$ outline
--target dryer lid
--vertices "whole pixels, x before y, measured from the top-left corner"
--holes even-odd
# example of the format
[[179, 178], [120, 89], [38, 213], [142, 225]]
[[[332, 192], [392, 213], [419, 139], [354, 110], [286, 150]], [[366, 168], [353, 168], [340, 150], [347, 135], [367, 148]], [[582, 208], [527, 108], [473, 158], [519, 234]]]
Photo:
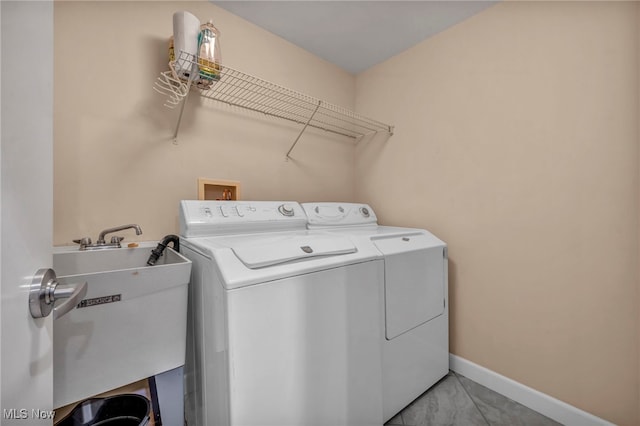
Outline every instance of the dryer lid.
[[230, 247], [238, 259], [249, 268], [254, 269], [296, 261], [323, 256], [334, 256], [358, 252], [356, 247], [349, 238], [333, 235], [309, 235], [297, 235], [285, 238], [264, 239], [258, 242], [244, 242], [236, 244]]

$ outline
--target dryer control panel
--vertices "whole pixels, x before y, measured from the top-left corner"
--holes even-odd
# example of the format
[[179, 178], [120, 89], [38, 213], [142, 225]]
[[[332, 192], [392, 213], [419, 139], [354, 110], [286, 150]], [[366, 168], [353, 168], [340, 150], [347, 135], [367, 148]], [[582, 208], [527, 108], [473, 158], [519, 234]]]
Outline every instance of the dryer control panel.
[[180, 234], [184, 237], [196, 237], [268, 231], [306, 229], [307, 217], [299, 203], [286, 201], [224, 201], [202, 200], [183, 200], [180, 204]]
[[372, 208], [368, 204], [326, 202], [328, 203], [303, 203], [302, 206], [308, 218], [308, 222], [309, 228], [315, 228], [345, 226], [372, 225], [377, 225], [377, 218]]

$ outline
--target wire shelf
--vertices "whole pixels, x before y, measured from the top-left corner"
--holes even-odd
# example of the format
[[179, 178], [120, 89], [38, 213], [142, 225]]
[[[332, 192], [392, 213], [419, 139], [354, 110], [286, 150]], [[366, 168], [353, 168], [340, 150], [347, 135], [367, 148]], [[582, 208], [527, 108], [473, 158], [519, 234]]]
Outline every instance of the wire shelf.
[[[289, 154], [306, 128], [311, 127], [356, 139], [365, 135], [380, 132], [393, 133], [393, 126], [366, 117], [347, 109], [295, 91], [226, 66], [221, 66], [215, 80], [201, 78], [197, 72], [191, 73], [193, 79], [182, 83], [188, 93], [189, 86], [197, 86], [200, 92], [200, 96], [230, 105], [298, 123], [304, 126], [290, 150]], [[176, 61], [170, 65], [175, 74], [170, 88], [175, 88], [175, 82], [178, 78], [175, 69], [190, 69], [197, 70], [198, 62], [195, 56], [181, 51]], [[186, 91], [181, 89], [170, 95], [169, 107], [175, 105], [175, 100], [184, 99], [180, 95]]]

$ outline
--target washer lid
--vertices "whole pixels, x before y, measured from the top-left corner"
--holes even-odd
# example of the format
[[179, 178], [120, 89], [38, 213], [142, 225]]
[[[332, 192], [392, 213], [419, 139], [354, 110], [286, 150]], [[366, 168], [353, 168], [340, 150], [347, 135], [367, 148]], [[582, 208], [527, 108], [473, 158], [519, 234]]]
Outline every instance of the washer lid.
[[233, 252], [248, 268], [255, 269], [295, 261], [324, 256], [333, 256], [358, 252], [356, 247], [350, 239], [334, 235], [309, 235], [297, 235], [285, 238], [264, 239], [258, 243], [244, 242], [230, 246]]

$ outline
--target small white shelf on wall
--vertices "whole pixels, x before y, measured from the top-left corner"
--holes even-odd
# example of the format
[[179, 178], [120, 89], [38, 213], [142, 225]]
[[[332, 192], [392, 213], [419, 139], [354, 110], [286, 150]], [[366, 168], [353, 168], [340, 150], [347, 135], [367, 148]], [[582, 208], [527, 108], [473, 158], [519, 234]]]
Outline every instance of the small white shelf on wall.
[[165, 106], [172, 108], [181, 107], [174, 134], [174, 143], [177, 139], [185, 104], [190, 92], [197, 91], [201, 97], [297, 123], [303, 127], [285, 156], [289, 158], [293, 149], [306, 129], [310, 127], [358, 140], [366, 135], [382, 132], [393, 135], [393, 126], [364, 116], [347, 109], [247, 74], [241, 71], [225, 66], [220, 67], [218, 81], [199, 80], [198, 73], [191, 73], [191, 79], [179, 80], [175, 69], [197, 69], [197, 57], [181, 51], [175, 62], [170, 63], [171, 70], [160, 74], [154, 88], [167, 96]]

